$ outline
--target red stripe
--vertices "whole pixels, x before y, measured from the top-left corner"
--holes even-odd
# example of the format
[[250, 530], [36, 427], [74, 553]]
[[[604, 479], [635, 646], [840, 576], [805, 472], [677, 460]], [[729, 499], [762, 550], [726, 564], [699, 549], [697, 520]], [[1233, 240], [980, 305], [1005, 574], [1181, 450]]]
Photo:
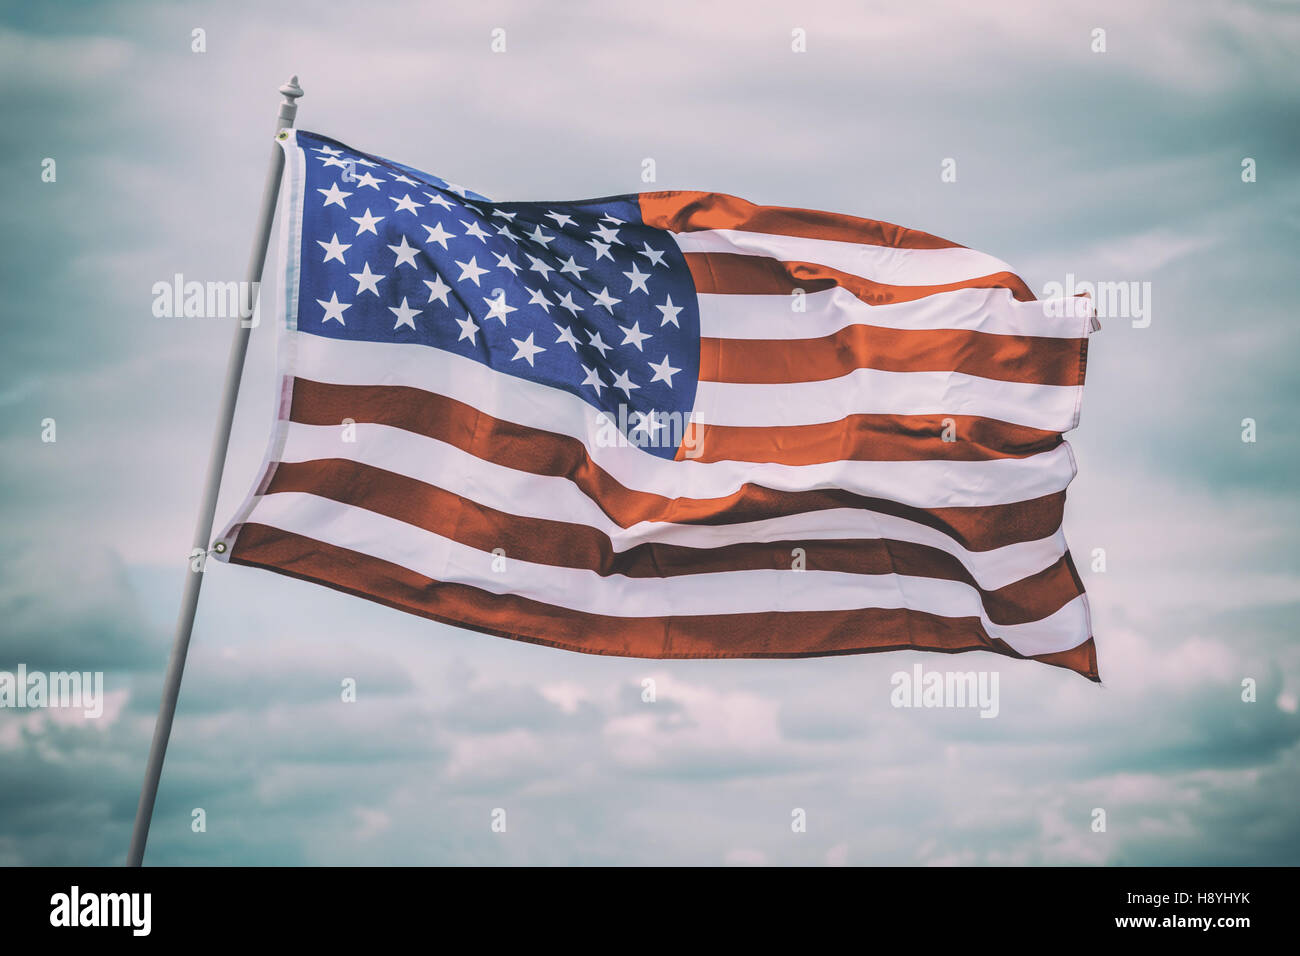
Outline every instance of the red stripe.
[[344, 420], [389, 425], [445, 442], [480, 458], [530, 474], [564, 477], [573, 482], [615, 522], [626, 528], [642, 520], [702, 524], [729, 524], [837, 508], [856, 508], [904, 518], [941, 531], [971, 550], [981, 551], [1051, 536], [1061, 525], [1065, 497], [1064, 490], [1024, 502], [991, 506], [920, 509], [835, 488], [783, 493], [747, 482], [731, 495], [714, 499], [670, 498], [625, 487], [595, 463], [580, 440], [496, 419], [454, 399], [404, 386], [352, 386], [320, 383], [295, 378], [289, 420], [310, 425], [338, 425]]
[[711, 381], [750, 384], [778, 384], [836, 379], [859, 368], [898, 372], [956, 372], [1000, 381], [1060, 386], [1082, 386], [1084, 361], [1081, 355], [1089, 340], [996, 334], [958, 330], [902, 330], [853, 324], [826, 336], [812, 339], [776, 340], [701, 338], [700, 357], [701, 378]]
[[1019, 301], [1033, 301], [1035, 296], [1022, 279], [1008, 271], [948, 284], [925, 286], [902, 286], [881, 283], [815, 263], [780, 261], [769, 257], [728, 253], [692, 253], [683, 254], [699, 293], [724, 294], [790, 294], [799, 289], [808, 294], [840, 286], [869, 304], [884, 304], [917, 300], [935, 294], [969, 288], [1007, 288]]
[[[918, 611], [889, 609], [622, 618], [578, 612], [511, 595], [496, 595], [470, 586], [440, 582], [373, 557], [251, 522], [241, 527], [230, 558], [232, 563], [263, 567], [449, 624], [517, 640], [587, 653], [661, 659], [706, 658], [771, 658], [825, 656], [909, 649], [948, 652], [987, 650], [1012, 657], [1023, 658], [1002, 641], [987, 636], [977, 618], [949, 618]], [[1075, 649], [1032, 658], [1076, 671], [1094, 681], [1098, 680], [1095, 653], [1090, 639]]]
[[798, 426], [759, 427], [689, 424], [677, 459], [686, 459], [686, 449], [691, 449], [691, 460], [710, 462], [727, 460], [794, 465], [811, 465], [844, 460], [867, 461], [916, 461], [929, 460], [974, 461], [1026, 457], [1052, 450], [1062, 442], [1061, 434], [974, 416], [918, 415], [914, 416], [852, 415], [838, 421]]
[[982, 589], [957, 558], [943, 551], [911, 542], [875, 539], [801, 540], [747, 543], [706, 549], [648, 542], [617, 553], [606, 534], [590, 526], [509, 514], [406, 476], [343, 458], [278, 464], [266, 493], [299, 492], [327, 498], [398, 520], [487, 553], [501, 547], [510, 557], [530, 563], [590, 570], [604, 577], [615, 575], [643, 578], [764, 569], [790, 570], [794, 548], [803, 549], [807, 569], [869, 575], [895, 574], [963, 582], [978, 591], [990, 620], [999, 625], [1022, 624], [1047, 618], [1084, 591], [1068, 555], [1043, 571], [994, 591]]
[[934, 249], [963, 248], [956, 243], [926, 233], [885, 222], [845, 215], [797, 208], [760, 206], [730, 195], [695, 191], [662, 191], [639, 194], [642, 219], [646, 225], [673, 232], [726, 229], [910, 249]]

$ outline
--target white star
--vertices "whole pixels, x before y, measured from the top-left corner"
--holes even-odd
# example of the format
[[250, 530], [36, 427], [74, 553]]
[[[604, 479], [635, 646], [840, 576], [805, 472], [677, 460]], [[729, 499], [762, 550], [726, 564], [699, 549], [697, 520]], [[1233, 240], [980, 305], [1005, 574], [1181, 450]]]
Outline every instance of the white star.
[[625, 397], [630, 398], [630, 391], [640, 387], [632, 382], [627, 372], [623, 372], [616, 375], [612, 386], [622, 389], [625, 393]]
[[339, 188], [337, 182], [331, 186], [329, 190], [323, 189], [317, 189], [325, 196], [324, 207], [334, 204], [346, 209], [344, 199], [353, 194], [350, 192], [342, 192]]
[[561, 266], [560, 273], [570, 273], [580, 279], [582, 271], [588, 271], [586, 267], [578, 266], [572, 256]]
[[318, 244], [327, 252], [323, 262], [328, 262], [335, 259], [341, 263], [346, 264], [343, 254], [345, 250], [350, 248], [352, 244], [340, 244], [336, 232], [329, 243], [317, 240]]
[[362, 232], [369, 232], [377, 236], [377, 232], [374, 225], [387, 217], [373, 217], [368, 207], [362, 217], [350, 217], [354, 222], [358, 224], [356, 235], [360, 236]]
[[625, 337], [621, 345], [633, 344], [639, 351], [643, 351], [642, 342], [652, 336], [639, 330], [639, 322], [635, 322], [632, 327], [624, 327], [620, 326], [620, 330], [624, 332]]
[[526, 234], [531, 240], [540, 244], [545, 248], [552, 241], [554, 241], [554, 237], [545, 235], [542, 231], [540, 225], [535, 228], [533, 233]]
[[464, 319], [457, 319], [455, 320], [462, 330], [458, 337], [457, 342], [468, 338], [472, 344], [476, 345], [476, 334], [480, 331], [472, 316], [468, 316]]
[[587, 240], [587, 244], [592, 246], [596, 253], [595, 261], [599, 262], [602, 256], [610, 258], [613, 263], [614, 259], [609, 251], [611, 247], [608, 243], [604, 243], [595, 239]]
[[506, 237], [516, 242], [520, 239], [515, 232], [509, 228], [509, 223], [502, 223], [496, 226], [497, 235]]
[[495, 217], [499, 217], [508, 220], [512, 220], [517, 216], [518, 212], [507, 212], [499, 209], [495, 209], [492, 215]]
[[598, 331], [593, 334], [589, 334], [589, 344], [600, 352], [603, 359], [606, 355], [606, 352], [612, 347], [604, 343]]
[[444, 306], [448, 305], [447, 294], [451, 291], [451, 287], [444, 283], [441, 275], [435, 273], [435, 280], [431, 281], [427, 280], [422, 280], [429, 289], [429, 296], [428, 303], [432, 303], [437, 298]]
[[530, 292], [530, 299], [527, 305], [540, 305], [549, 316], [549, 309], [552, 304], [546, 297], [542, 290], [535, 290], [525, 287], [526, 291]]
[[369, 187], [378, 190], [379, 188], [378, 184], [381, 180], [366, 172], [359, 177], [355, 177], [355, 181], [359, 187]]
[[650, 383], [657, 381], [663, 381], [667, 383], [670, 388], [673, 387], [672, 376], [681, 370], [669, 365], [669, 358], [666, 354], [662, 361], [658, 364], [651, 362], [646, 363], [655, 371]]
[[430, 204], [436, 204], [448, 210], [455, 208], [453, 204], [440, 194], [423, 193], [429, 200]]
[[354, 160], [358, 164], [370, 168], [376, 167], [378, 164], [369, 160], [358, 157]]
[[547, 217], [551, 218], [556, 222], [557, 228], [562, 229], [568, 224], [574, 222], [573, 218], [566, 214], [561, 214], [551, 211], [546, 214]]
[[497, 260], [497, 267], [508, 270], [512, 275], [517, 275], [520, 267], [510, 259], [509, 254], [501, 254], [493, 253]]
[[631, 282], [631, 286], [629, 290], [629, 294], [639, 290], [645, 292], [648, 296], [648, 289], [646, 285], [646, 280], [650, 277], [651, 273], [641, 273], [637, 265], [634, 262], [632, 271], [623, 273]]
[[445, 188], [450, 191], [457, 194], [463, 198], [467, 192], [466, 188], [458, 184], [450, 183], [446, 183]]
[[412, 268], [416, 268], [415, 256], [419, 253], [418, 247], [410, 246], [407, 242], [407, 238], [403, 234], [400, 246], [387, 246], [398, 257], [393, 269], [399, 268], [402, 264], [409, 264]]
[[601, 379], [597, 369], [589, 368], [584, 364], [582, 367], [587, 376], [580, 385], [590, 385], [595, 389], [598, 396], [600, 395], [600, 389], [606, 385]]
[[663, 317], [661, 323], [661, 327], [670, 323], [676, 327], [680, 328], [678, 321], [678, 313], [682, 312], [684, 307], [680, 307], [674, 306], [671, 299], [671, 295], [668, 295], [664, 304], [655, 307], [662, 313]]
[[451, 238], [455, 238], [455, 234], [448, 233], [443, 228], [442, 223], [438, 222], [434, 228], [431, 228], [426, 225], [421, 226], [429, 233], [425, 243], [435, 242], [439, 243], [445, 251], [447, 248], [447, 239]]
[[597, 224], [594, 234], [599, 236], [601, 240], [607, 243], [615, 243], [622, 244], [621, 240], [618, 238], [616, 229], [612, 229], [607, 226]]
[[337, 292], [331, 294], [331, 300], [327, 301], [317, 299], [318, 304], [324, 308], [325, 312], [322, 323], [329, 321], [331, 318], [336, 319], [342, 325], [346, 325], [341, 313], [352, 305], [340, 303], [337, 299]]
[[517, 346], [517, 351], [511, 361], [522, 358], [526, 359], [531, 367], [534, 366], [534, 358], [536, 354], [547, 350], [534, 344], [534, 333], [530, 333], [526, 340], [514, 339], [510, 340]]
[[393, 312], [397, 317], [397, 321], [394, 327], [395, 330], [403, 325], [406, 325], [415, 330], [414, 316], [418, 314], [421, 310], [410, 308], [408, 306], [406, 297], [403, 297], [400, 307], [389, 307], [389, 311]]
[[324, 167], [330, 167], [332, 166], [347, 169], [347, 162], [337, 156], [330, 156], [328, 157], [319, 157], [322, 161]]
[[497, 297], [493, 298], [484, 297], [484, 302], [488, 304], [490, 308], [484, 319], [489, 319], [493, 317], [499, 318], [503, 326], [507, 324], [507, 316], [510, 312], [517, 311], [516, 307], [509, 306], [506, 301], [504, 290]]
[[461, 220], [461, 225], [466, 228], [466, 235], [475, 237], [486, 243], [489, 236], [477, 222], [472, 223]]
[[572, 300], [572, 293], [566, 292], [564, 296], [558, 298], [558, 304], [562, 307], [570, 311], [570, 313], [576, 317], [577, 312], [585, 311]]
[[416, 210], [425, 204], [416, 203], [408, 194], [400, 199], [393, 200], [396, 204], [395, 211], [408, 211], [414, 215], [418, 215]]
[[378, 296], [377, 283], [387, 277], [382, 274], [377, 274], [370, 272], [368, 262], [363, 265], [363, 273], [351, 274], [351, 277], [358, 282], [357, 295], [365, 291], [369, 291]]
[[411, 186], [420, 185], [417, 181], [403, 175], [394, 177], [394, 181], [403, 183]]
[[530, 271], [537, 271], [541, 273], [544, 280], [548, 279], [549, 272], [555, 270], [538, 258], [526, 253], [526, 257], [531, 260], [532, 264], [530, 267]]
[[552, 323], [560, 333], [556, 341], [558, 343], [562, 342], [570, 345], [571, 348], [575, 353], [579, 344], [572, 331], [568, 326], [562, 326], [558, 323]]
[[315, 148], [316, 151], [326, 154], [328, 156], [340, 156], [342, 151], [339, 149], [327, 146], [324, 146]]
[[653, 265], [663, 265], [666, 269], [668, 264], [662, 261], [665, 253], [662, 251], [656, 250], [649, 246], [648, 242], [643, 242], [643, 250], [637, 252], [636, 254], [645, 256], [650, 260]]
[[593, 297], [595, 304], [605, 307], [610, 314], [613, 315], [613, 305], [622, 301], [622, 300], [611, 296], [608, 291], [607, 287], [603, 287], [601, 292]]
[[636, 413], [640, 415], [638, 425], [632, 429], [632, 433], [644, 432], [652, 439], [656, 431], [667, 427], [667, 425], [658, 421], [653, 411], [646, 413]]
[[464, 281], [467, 279], [474, 282], [475, 286], [480, 286], [480, 277], [490, 270], [478, 267], [476, 263], [476, 257], [473, 257], [467, 262], [456, 261], [456, 265], [461, 266], [462, 272], [457, 281]]
[[614, 225], [622, 225], [625, 221], [612, 216], [607, 213], [600, 217], [601, 220], [609, 222]]

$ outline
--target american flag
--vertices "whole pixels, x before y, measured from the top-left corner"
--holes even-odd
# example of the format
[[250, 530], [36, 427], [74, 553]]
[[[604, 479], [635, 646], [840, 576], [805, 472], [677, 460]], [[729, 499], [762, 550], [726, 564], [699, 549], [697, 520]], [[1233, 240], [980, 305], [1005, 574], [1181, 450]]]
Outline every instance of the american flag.
[[1077, 468], [1062, 434], [1077, 425], [1092, 318], [1086, 298], [1044, 307], [1003, 261], [921, 232], [847, 215], [755, 205], [725, 194], [673, 191], [564, 202], [493, 202], [454, 184], [313, 133], [283, 131], [287, 167], [280, 403], [262, 474], [213, 550], [232, 563], [264, 567], [460, 627], [569, 650], [654, 658], [803, 657], [890, 650], [985, 651], [1045, 661], [1098, 679], [1087, 599], [1061, 530], [1066, 489]]

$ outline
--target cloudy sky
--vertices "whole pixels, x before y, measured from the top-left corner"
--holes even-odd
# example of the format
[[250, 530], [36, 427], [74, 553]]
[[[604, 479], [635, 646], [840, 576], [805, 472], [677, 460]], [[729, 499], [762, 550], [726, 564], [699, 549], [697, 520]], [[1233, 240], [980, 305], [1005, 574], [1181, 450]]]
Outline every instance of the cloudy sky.
[[[305, 89], [298, 124], [510, 201], [638, 191], [643, 159], [655, 159], [658, 187], [723, 190], [762, 203], [833, 209], [927, 230], [1008, 260], [1036, 291], [1067, 278], [1151, 283], [1150, 327], [1113, 317], [1094, 339], [1066, 529], [1091, 595], [1103, 686], [1053, 668], [976, 653], [955, 659], [904, 653], [801, 661], [663, 662], [587, 657], [459, 631], [259, 570], [216, 564], [207, 575], [146, 863], [1233, 864], [1300, 862], [1300, 670], [1297, 524], [1300, 172], [1300, 10], [1295, 3], [740, 3], [0, 4], [0, 226], [0, 310], [0, 668], [105, 670], [107, 709], [97, 721], [54, 710], [0, 710], [0, 864], [120, 863], [126, 850], [181, 589], [230, 331], [220, 320], [155, 318], [150, 288], [178, 273], [204, 282], [242, 278], [281, 82], [296, 71]], [[260, 462], [271, 414], [274, 333], [268, 321], [254, 332], [217, 524], [232, 514]], [[1001, 714], [891, 708], [890, 675], [915, 664], [998, 671]], [[357, 680], [357, 703], [340, 701], [340, 681]], [[791, 832], [792, 809], [806, 811], [807, 833]], [[957, 182], [940, 181], [944, 159], [957, 160]], [[507, 810], [507, 832], [490, 829], [495, 808]], [[505, 29], [506, 53], [491, 52], [493, 29]], [[807, 53], [791, 51], [794, 29], [806, 30]], [[42, 442], [42, 420], [55, 419], [57, 442]], [[206, 811], [207, 832], [191, 831], [193, 809]], [[1257, 701], [1242, 702], [1243, 679], [1257, 681]], [[42, 182], [43, 159], [56, 160], [57, 181]], [[1256, 421], [1257, 442], [1242, 442], [1244, 418]], [[642, 702], [644, 679], [656, 680], [657, 701]]]

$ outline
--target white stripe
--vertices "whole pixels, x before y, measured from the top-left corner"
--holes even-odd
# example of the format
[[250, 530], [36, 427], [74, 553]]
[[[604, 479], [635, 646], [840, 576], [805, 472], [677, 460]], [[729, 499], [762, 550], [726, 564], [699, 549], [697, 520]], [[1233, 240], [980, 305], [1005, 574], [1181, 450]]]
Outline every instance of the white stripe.
[[801, 311], [795, 312], [791, 295], [698, 294], [702, 337], [775, 340], [820, 338], [856, 324], [903, 330], [964, 330], [991, 334], [1075, 339], [1088, 337], [1091, 323], [1091, 301], [1080, 297], [1024, 302], [1016, 301], [1008, 289], [963, 289], [931, 295], [912, 301], [875, 305], [865, 302], [841, 286], [805, 295]]
[[493, 572], [494, 556], [397, 520], [308, 494], [284, 493], [267, 496], [254, 508], [253, 521], [387, 561], [438, 581], [468, 585], [499, 594], [512, 594], [571, 610], [617, 617], [655, 617], [771, 611], [822, 611], [904, 607], [948, 617], [979, 616], [987, 632], [1027, 655], [1070, 649], [1088, 639], [1086, 605], [1080, 596], [1043, 621], [1014, 625], [997, 625], [986, 619], [978, 592], [962, 582], [899, 575], [863, 575], [825, 571], [748, 570], [657, 578], [603, 577], [592, 571], [536, 564], [507, 557], [507, 573]]
[[966, 248], [904, 249], [851, 242], [722, 229], [672, 233], [683, 253], [726, 253], [770, 257], [781, 261], [814, 263], [885, 284], [905, 286], [931, 286], [960, 282], [996, 273], [1012, 271], [1006, 263], [992, 256]]
[[754, 542], [854, 539], [891, 539], [929, 546], [955, 556], [985, 590], [995, 590], [1038, 572], [1056, 562], [1067, 549], [1061, 528], [1045, 539], [972, 552], [938, 530], [899, 517], [850, 508], [801, 513], [748, 522], [717, 525], [678, 524], [664, 521], [641, 521], [624, 529], [568, 478], [536, 475], [498, 465], [434, 439], [384, 425], [358, 424], [353, 429], [355, 441], [342, 442], [340, 428], [289, 423], [282, 461], [299, 462], [344, 458], [411, 478], [508, 514], [588, 526], [605, 535], [614, 551], [621, 553], [641, 544], [658, 543], [703, 549]]
[[931, 371], [901, 372], [859, 368], [837, 378], [807, 382], [764, 384], [699, 381], [696, 399], [701, 424], [752, 427], [794, 426], [838, 421], [851, 414], [968, 415], [992, 419], [1060, 433], [1071, 428], [1083, 387], [997, 381], [963, 373]]
[[[449, 396], [496, 418], [582, 440], [592, 460], [627, 488], [665, 496], [701, 499], [726, 497], [750, 482], [779, 492], [839, 487], [861, 495], [884, 498], [921, 508], [960, 507], [1014, 503], [1061, 491], [1075, 475], [1074, 462], [1066, 445], [1022, 459], [959, 462], [945, 461], [896, 462], [838, 461], [807, 466], [730, 461], [710, 462], [665, 460], [635, 447], [602, 443], [603, 429], [596, 409], [569, 393], [492, 370], [474, 360], [428, 346], [346, 341], [301, 333], [288, 336], [297, 350], [297, 374], [310, 380], [340, 384], [408, 386]], [[735, 417], [742, 411], [728, 405], [723, 411]], [[921, 373], [878, 373], [906, 378]], [[1041, 390], [1050, 386], [1024, 386]]]

